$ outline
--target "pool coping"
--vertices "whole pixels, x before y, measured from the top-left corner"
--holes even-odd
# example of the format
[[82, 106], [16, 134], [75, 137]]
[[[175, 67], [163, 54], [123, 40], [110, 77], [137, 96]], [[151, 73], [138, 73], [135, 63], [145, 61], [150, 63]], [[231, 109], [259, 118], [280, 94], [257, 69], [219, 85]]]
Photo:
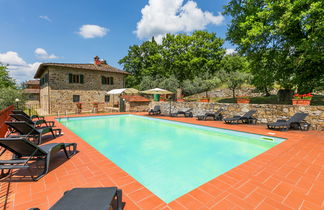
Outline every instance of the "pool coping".
[[[125, 116], [129, 115], [132, 116], [140, 116], [146, 118], [150, 118], [155, 119], [172, 122], [177, 122], [180, 124], [186, 124], [200, 127], [199, 126], [211, 128], [236, 132], [251, 134], [277, 138], [278, 139], [282, 139], [281, 143], [282, 142], [285, 140], [287, 140], [287, 138], [270, 135], [268, 133], [268, 135], [256, 133], [245, 131], [239, 131], [232, 129], [215, 127], [206, 125], [197, 124], [186, 122], [178, 121], [169, 119], [165, 119], [151, 116], [151, 115], [146, 116], [148, 115], [142, 116], [144, 115], [128, 114], [113, 114], [109, 115], [97, 115], [92, 117], [96, 117], [113, 116], [117, 116], [121, 115]], [[79, 116], [77, 117], [65, 117], [55, 118], [55, 120], [68, 118], [66, 119], [75, 118], [88, 118], [93, 116]], [[164, 117], [170, 117], [168, 116], [161, 116]], [[223, 121], [219, 121], [217, 122], [221, 122]], [[171, 117], [174, 118], [176, 117]], [[213, 122], [215, 121], [210, 121]]]
[[[78, 142], [79, 153], [48, 174], [38, 182], [24, 183], [13, 183], [12, 187], [14, 194], [10, 197], [8, 205], [13, 209], [21, 209], [35, 207], [31, 204], [36, 202], [39, 207], [49, 208], [65, 191], [74, 187], [93, 187], [114, 185], [120, 187], [123, 191], [127, 209], [209, 209], [213, 208], [217, 209], [229, 207], [234, 208], [255, 208], [270, 207], [282, 209], [291, 209], [310, 206], [320, 208], [324, 207], [323, 197], [319, 193], [317, 185], [322, 187], [323, 176], [321, 165], [322, 157], [318, 151], [323, 132], [304, 132], [292, 131], [278, 134], [287, 135], [287, 140], [265, 152], [221, 175], [170, 203], [165, 203], [95, 149], [67, 128], [57, 121], [57, 126], [63, 129], [64, 135], [52, 141], [55, 142]], [[246, 132], [246, 129], [253, 130], [252, 134], [265, 135], [264, 133], [269, 131], [259, 126], [243, 125], [227, 125], [220, 122], [210, 121], [203, 122], [192, 119], [182, 118], [158, 117], [153, 117], [197, 125], [228, 129], [233, 127], [237, 131]], [[295, 151], [298, 146], [312, 147], [312, 156], [308, 157], [305, 152], [309, 166], [296, 161], [305, 150]], [[30, 189], [44, 188], [50, 191], [51, 196], [45, 195], [40, 199], [33, 198], [34, 193]], [[75, 172], [80, 170], [86, 173], [86, 169], [75, 167], [80, 163], [92, 172], [91, 177], [82, 177], [85, 175]], [[46, 187], [62, 182], [66, 184], [50, 190]], [[66, 174], [75, 174], [75, 180], [71, 183], [65, 183], [70, 179]], [[305, 177], [313, 180], [311, 185], [306, 185], [303, 181]], [[26, 198], [26, 187], [31, 194], [30, 201]], [[129, 113], [131, 114], [148, 116], [145, 113]], [[98, 159], [102, 163], [103, 167], [97, 167]], [[81, 176], [86, 182], [82, 183], [77, 177]], [[90, 115], [89, 116], [103, 116], [111, 114]], [[46, 120], [52, 120], [56, 117], [47, 117]], [[24, 199], [19, 195], [24, 195]], [[308, 138], [306, 142], [304, 137]]]

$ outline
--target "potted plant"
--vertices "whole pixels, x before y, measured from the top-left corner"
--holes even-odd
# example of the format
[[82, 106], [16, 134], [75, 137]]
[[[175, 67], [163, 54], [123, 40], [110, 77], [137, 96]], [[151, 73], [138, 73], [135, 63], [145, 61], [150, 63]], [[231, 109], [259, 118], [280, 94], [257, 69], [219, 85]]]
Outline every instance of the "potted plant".
[[166, 101], [166, 98], [164, 94], [163, 96], [161, 96], [159, 101]]
[[297, 94], [293, 95], [292, 104], [295, 105], [310, 105], [311, 100], [313, 96], [312, 93], [307, 93], [309, 94]]
[[94, 108], [98, 108], [99, 102], [94, 102], [92, 103], [93, 107]]
[[198, 101], [203, 102], [209, 102], [211, 100], [209, 98], [205, 97], [202, 98]]
[[248, 96], [238, 96], [236, 99], [237, 103], [242, 103], [246, 104], [250, 103], [250, 97]]

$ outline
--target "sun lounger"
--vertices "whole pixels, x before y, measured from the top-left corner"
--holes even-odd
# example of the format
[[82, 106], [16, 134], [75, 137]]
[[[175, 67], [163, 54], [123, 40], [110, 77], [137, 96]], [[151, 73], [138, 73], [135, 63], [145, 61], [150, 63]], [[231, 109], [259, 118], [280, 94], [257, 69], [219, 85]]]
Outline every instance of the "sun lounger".
[[276, 122], [272, 123], [268, 123], [267, 126], [270, 129], [277, 129], [287, 131], [292, 127], [296, 127], [301, 130], [308, 130], [310, 126], [310, 124], [303, 120], [308, 116], [308, 114], [300, 112], [301, 113], [297, 113], [294, 115], [288, 120], [277, 120]]
[[256, 110], [251, 110], [249, 111], [242, 116], [234, 116], [231, 118], [226, 118], [224, 119], [225, 123], [232, 124], [244, 123], [249, 124], [256, 124], [257, 120], [257, 119], [253, 117], [253, 114], [257, 113], [256, 112]]
[[15, 114], [20, 114], [25, 116], [26, 117], [31, 119], [32, 120], [36, 118], [38, 120], [44, 120], [44, 116], [42, 116], [34, 115], [30, 116], [23, 111], [21, 110], [12, 110], [12, 113]]
[[220, 122], [223, 118], [222, 114], [220, 113], [224, 110], [222, 108], [218, 109], [216, 112], [210, 113], [206, 113], [203, 115], [197, 116], [197, 120], [206, 120], [210, 119], [215, 120], [220, 120]]
[[159, 105], [155, 105], [157, 106], [154, 106], [154, 108], [149, 110], [148, 114], [151, 115], [160, 115], [161, 114], [161, 110]]
[[194, 109], [190, 108], [186, 110], [181, 110], [175, 113], [171, 113], [171, 116], [174, 117], [178, 117], [178, 115], [183, 115], [185, 117], [193, 117], [193, 115], [192, 110]]
[[38, 143], [36, 144], [41, 144], [42, 140], [42, 135], [47, 133], [51, 133], [54, 139], [56, 136], [61, 134], [61, 129], [54, 129], [51, 127], [36, 127], [36, 128], [26, 122], [20, 121], [15, 121], [13, 122], [5, 122], [9, 127], [11, 130], [11, 131], [7, 136], [7, 137], [14, 136], [13, 133], [17, 132], [19, 136], [23, 136], [27, 138], [32, 137], [32, 138], [36, 138]]
[[41, 119], [34, 121], [24, 115], [20, 114], [10, 114], [11, 117], [18, 121], [24, 121], [31, 125], [35, 127], [41, 127], [39, 126], [44, 125], [48, 127], [54, 127], [55, 122], [53, 121], [47, 121], [43, 119]]
[[112, 209], [121, 210], [123, 209], [122, 198], [122, 191], [116, 187], [105, 187], [101, 188], [75, 188], [71, 190], [65, 192], [63, 197], [54, 204], [49, 210], [61, 210], [65, 209], [71, 210], [92, 209], [101, 210]]
[[[38, 180], [46, 174], [48, 173], [51, 159], [51, 156], [61, 150], [63, 150], [67, 158], [69, 158], [76, 153], [76, 149], [77, 145], [76, 143], [67, 143], [69, 144], [61, 143], [52, 143], [44, 145], [38, 146], [24, 138], [0, 138], [0, 146], [13, 153], [14, 154], [14, 158], [10, 160], [0, 160], [0, 169], [2, 172], [2, 175], [6, 175], [10, 174], [13, 169], [27, 169], [29, 172], [31, 177], [34, 181]], [[31, 170], [30, 163], [36, 160], [44, 160], [45, 163], [43, 171], [37, 176], [35, 177]], [[6, 169], [8, 173], [3, 173]]]

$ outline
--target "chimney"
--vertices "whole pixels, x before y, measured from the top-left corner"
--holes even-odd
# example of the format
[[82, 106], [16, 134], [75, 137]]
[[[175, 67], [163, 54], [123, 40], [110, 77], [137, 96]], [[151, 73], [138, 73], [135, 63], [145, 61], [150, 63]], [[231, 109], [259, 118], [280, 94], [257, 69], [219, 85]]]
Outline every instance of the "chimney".
[[100, 58], [97, 56], [95, 56], [94, 59], [94, 64], [96, 65], [100, 65], [101, 63]]

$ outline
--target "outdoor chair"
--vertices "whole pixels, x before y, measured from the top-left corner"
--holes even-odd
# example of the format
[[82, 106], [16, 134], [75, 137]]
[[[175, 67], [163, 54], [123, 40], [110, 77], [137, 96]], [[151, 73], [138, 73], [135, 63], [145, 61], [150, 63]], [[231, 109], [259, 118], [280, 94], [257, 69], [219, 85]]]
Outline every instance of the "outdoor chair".
[[277, 129], [287, 131], [291, 128], [293, 127], [302, 130], [306, 131], [309, 130], [310, 124], [308, 123], [304, 120], [308, 115], [308, 114], [300, 112], [295, 114], [288, 120], [277, 120], [277, 121], [272, 123], [268, 123], [267, 126], [270, 129]]
[[234, 116], [231, 118], [226, 118], [224, 119], [225, 123], [232, 124], [237, 124], [241, 122], [241, 123], [252, 124], [256, 124], [257, 120], [257, 119], [253, 117], [253, 113], [254, 114], [258, 111], [254, 110], [251, 110], [249, 111], [242, 116]]
[[9, 115], [17, 121], [22, 121], [26, 122], [31, 125], [35, 127], [39, 127], [45, 124], [45, 126], [50, 127], [54, 127], [55, 122], [53, 121], [47, 121], [43, 119], [36, 120], [34, 121], [24, 115], [20, 114], [11, 114]]
[[224, 110], [221, 108], [219, 109], [215, 112], [211, 113], [206, 113], [203, 115], [197, 116], [197, 120], [204, 120], [204, 121], [208, 119], [211, 119], [217, 121], [215, 120], [220, 120], [220, 122], [223, 118], [223, 115], [220, 113]]
[[178, 115], [183, 115], [185, 117], [193, 117], [193, 115], [192, 110], [194, 109], [190, 108], [186, 110], [181, 110], [175, 113], [171, 113], [171, 116], [174, 117], [178, 117]]
[[15, 114], [20, 114], [25, 116], [26, 117], [31, 119], [32, 120], [36, 118], [38, 120], [44, 120], [44, 116], [34, 115], [30, 116], [23, 111], [21, 110], [12, 110], [12, 113]]
[[71, 190], [65, 192], [62, 198], [55, 203], [49, 210], [61, 210], [65, 209], [72, 210], [92, 209], [101, 210], [113, 209], [118, 210], [123, 210], [122, 195], [122, 190], [115, 187], [101, 187], [97, 188], [75, 188]]
[[[20, 138], [0, 138], [0, 146], [6, 149], [0, 154], [1, 155], [7, 150], [13, 153], [13, 158], [10, 160], [0, 160], [0, 168], [3, 176], [7, 176], [11, 173], [13, 169], [27, 169], [31, 176], [32, 180], [36, 181], [48, 173], [52, 155], [59, 152], [61, 150], [63, 150], [67, 158], [69, 158], [76, 153], [76, 149], [77, 145], [76, 143], [52, 143], [44, 145], [38, 146], [24, 138], [18, 137]], [[42, 173], [35, 177], [32, 172], [30, 163], [39, 160], [44, 160], [45, 164]], [[4, 171], [8, 171], [5, 173]]]
[[160, 115], [161, 114], [161, 110], [159, 105], [155, 105], [157, 106], [154, 106], [154, 108], [149, 110], [148, 114], [151, 115]]
[[16, 121], [8, 122], [8, 121], [4, 123], [7, 125], [8, 125], [9, 129], [11, 130], [7, 137], [15, 137], [14, 133], [18, 133], [19, 136], [22, 136], [28, 138], [33, 138], [37, 139], [37, 144], [41, 144], [42, 142], [42, 135], [47, 133], [51, 133], [54, 139], [57, 136], [61, 135], [61, 129], [54, 129], [51, 127], [34, 127], [26, 122], [22, 121]]

